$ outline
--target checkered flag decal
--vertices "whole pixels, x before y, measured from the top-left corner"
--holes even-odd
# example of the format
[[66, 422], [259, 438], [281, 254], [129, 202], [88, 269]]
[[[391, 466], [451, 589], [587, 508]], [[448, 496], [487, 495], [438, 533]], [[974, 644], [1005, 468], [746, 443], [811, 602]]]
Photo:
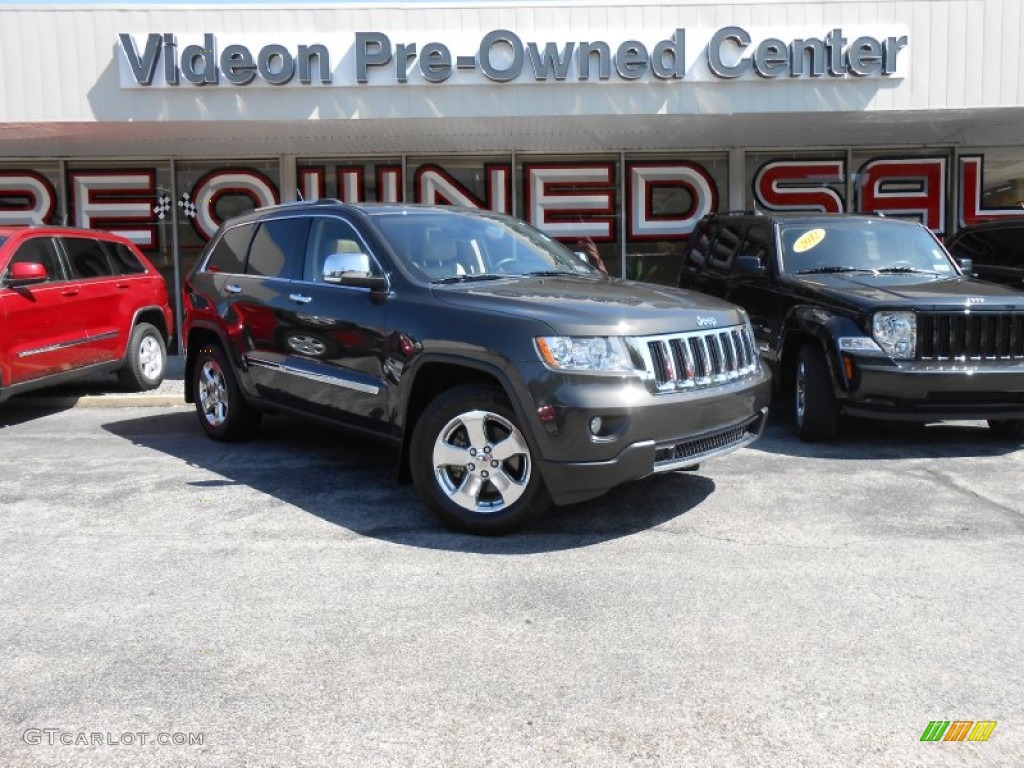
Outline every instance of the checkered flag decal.
[[165, 195], [158, 198], [156, 206], [153, 207], [153, 212], [157, 217], [158, 219], [163, 220], [169, 212], [171, 208], [171, 198]]
[[186, 218], [195, 218], [197, 214], [197, 206], [191, 201], [188, 193], [183, 193], [180, 200], [178, 201], [178, 205]]

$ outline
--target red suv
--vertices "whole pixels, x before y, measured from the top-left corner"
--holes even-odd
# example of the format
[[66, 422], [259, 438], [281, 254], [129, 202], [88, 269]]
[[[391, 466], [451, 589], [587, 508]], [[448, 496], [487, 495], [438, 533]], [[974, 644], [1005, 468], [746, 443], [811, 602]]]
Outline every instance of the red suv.
[[166, 347], [174, 324], [163, 277], [129, 240], [104, 232], [54, 227], [0, 227], [0, 402], [13, 395], [98, 372], [116, 371], [124, 387], [136, 390], [154, 389], [162, 382], [166, 366]]

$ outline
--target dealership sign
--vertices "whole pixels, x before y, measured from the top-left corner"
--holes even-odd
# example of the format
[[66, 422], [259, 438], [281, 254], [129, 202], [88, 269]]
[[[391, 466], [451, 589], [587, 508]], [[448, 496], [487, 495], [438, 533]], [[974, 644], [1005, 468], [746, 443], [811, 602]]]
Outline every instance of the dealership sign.
[[[517, 172], [511, 162], [485, 163], [482, 188], [470, 189], [440, 163], [428, 162], [409, 169], [392, 162], [361, 164], [310, 163], [295, 168], [301, 198], [314, 201], [330, 194], [346, 202], [404, 202], [452, 204], [516, 214], [559, 239], [573, 243], [578, 237], [613, 243], [624, 233], [627, 242], [686, 240], [703, 215], [719, 209], [720, 193], [711, 171], [696, 160], [634, 160], [624, 163], [624, 211], [617, 210], [618, 165], [597, 161], [526, 162]], [[852, 169], [843, 159], [795, 159], [782, 157], [765, 162], [755, 173], [752, 204], [761, 210], [835, 213], [872, 211], [918, 220], [940, 235], [951, 230], [946, 201], [955, 196], [958, 202], [957, 226], [1024, 217], [1022, 209], [985, 207], [982, 155], [961, 155], [956, 180], [948, 173], [946, 156], [875, 157]], [[177, 200], [157, 184], [158, 168], [142, 165], [134, 167], [74, 168], [65, 177], [67, 221], [77, 227], [107, 229], [130, 239], [145, 250], [159, 250], [162, 228], [175, 216], [189, 224], [202, 241], [210, 239], [222, 221], [220, 200], [234, 198], [229, 208], [237, 211], [241, 202], [251, 207], [274, 205], [283, 197], [274, 181], [255, 168], [213, 167], [197, 179], [179, 172]], [[33, 169], [0, 169], [0, 225], [44, 224], [60, 219], [57, 180]], [[666, 191], [680, 192], [689, 203], [676, 209], [659, 204], [659, 197]], [[513, 173], [522, 192], [522, 206], [513, 210]], [[847, 179], [855, 178], [852, 201], [844, 197]]]
[[899, 33], [881, 36], [833, 28], [823, 34], [810, 31], [777, 36], [770, 33], [755, 34], [740, 26], [726, 26], [709, 33], [688, 35], [685, 27], [643, 39], [564, 41], [533, 41], [504, 28], [488, 31], [476, 40], [452, 37], [423, 43], [396, 40], [381, 31], [356, 32], [342, 40], [289, 40], [221, 39], [210, 31], [187, 41], [172, 33], [118, 34], [119, 83], [125, 88], [197, 86], [344, 86], [455, 83], [695, 81], [798, 79], [890, 78], [902, 76], [909, 37]]

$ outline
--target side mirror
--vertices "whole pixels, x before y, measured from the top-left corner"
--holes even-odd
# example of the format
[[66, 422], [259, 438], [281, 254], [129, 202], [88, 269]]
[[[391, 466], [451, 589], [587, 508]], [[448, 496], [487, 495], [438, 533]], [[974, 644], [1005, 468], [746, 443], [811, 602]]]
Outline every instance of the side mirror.
[[14, 287], [44, 282], [48, 279], [48, 274], [44, 265], [40, 263], [30, 262], [18, 262], [11, 265], [7, 277], [7, 284]]
[[960, 269], [964, 276], [970, 278], [975, 277], [973, 266], [973, 260], [969, 258], [964, 258], [959, 261]]
[[759, 257], [751, 255], [741, 255], [736, 258], [734, 270], [737, 275], [747, 277], [763, 277], [766, 271], [764, 263]]
[[343, 285], [369, 288], [373, 290], [383, 290], [387, 284], [385, 277], [372, 273], [370, 257], [364, 253], [345, 252], [328, 255], [324, 263], [322, 277], [324, 282]]

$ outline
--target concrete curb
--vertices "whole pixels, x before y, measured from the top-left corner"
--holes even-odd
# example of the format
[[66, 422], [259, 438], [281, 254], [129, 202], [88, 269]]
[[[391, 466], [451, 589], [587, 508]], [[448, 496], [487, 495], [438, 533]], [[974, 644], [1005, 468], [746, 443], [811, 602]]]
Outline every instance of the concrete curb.
[[74, 408], [166, 407], [171, 406], [192, 407], [184, 401], [184, 358], [177, 356], [168, 357], [167, 372], [163, 382], [158, 388], [145, 392], [120, 392], [117, 378], [110, 374], [94, 375], [66, 384], [14, 396], [0, 405], [0, 409], [25, 410], [63, 410]]

